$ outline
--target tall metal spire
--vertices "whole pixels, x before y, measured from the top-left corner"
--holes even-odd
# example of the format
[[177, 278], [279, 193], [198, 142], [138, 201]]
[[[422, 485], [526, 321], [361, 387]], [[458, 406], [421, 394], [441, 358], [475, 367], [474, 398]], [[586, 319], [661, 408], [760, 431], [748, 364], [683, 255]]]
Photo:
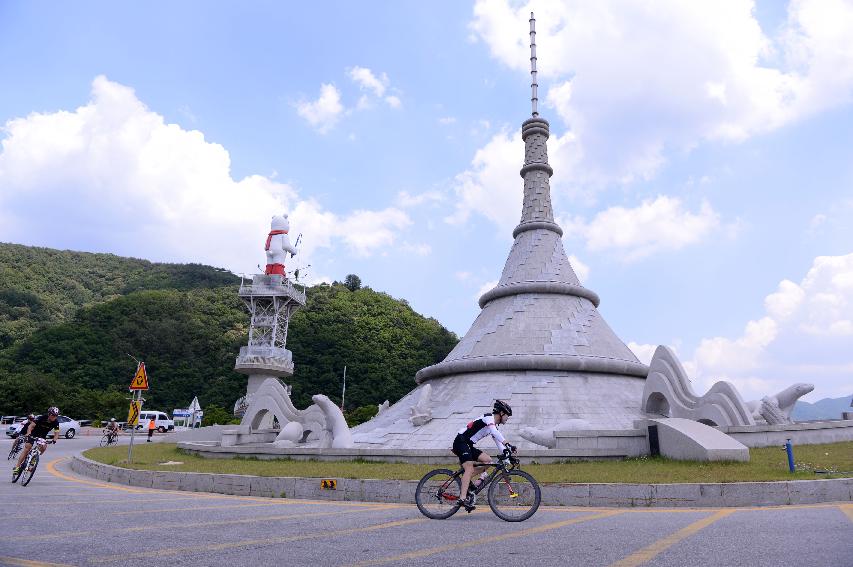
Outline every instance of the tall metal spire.
[[537, 61], [535, 35], [536, 37], [534, 12], [531, 12], [530, 25], [530, 41], [531, 55], [530, 59], [531, 65], [531, 83], [532, 95], [531, 99], [532, 105], [532, 116], [536, 117], [540, 114], [538, 113], [537, 72], [536, 63]]

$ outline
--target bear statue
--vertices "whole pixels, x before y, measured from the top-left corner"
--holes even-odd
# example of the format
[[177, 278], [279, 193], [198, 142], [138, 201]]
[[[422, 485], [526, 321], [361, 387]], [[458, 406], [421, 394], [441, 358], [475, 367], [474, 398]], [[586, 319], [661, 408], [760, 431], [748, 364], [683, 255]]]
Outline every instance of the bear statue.
[[287, 214], [273, 216], [271, 222], [271, 229], [267, 238], [265, 247], [267, 264], [266, 262], [265, 275], [271, 275], [276, 274], [285, 276], [285, 262], [287, 252], [292, 256], [296, 255], [296, 249], [291, 243], [288, 234], [290, 226]]

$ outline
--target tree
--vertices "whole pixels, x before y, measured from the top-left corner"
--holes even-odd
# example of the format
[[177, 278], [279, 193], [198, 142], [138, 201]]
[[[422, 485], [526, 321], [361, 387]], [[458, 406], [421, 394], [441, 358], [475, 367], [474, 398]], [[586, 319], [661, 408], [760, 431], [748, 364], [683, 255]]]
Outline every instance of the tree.
[[362, 283], [360, 278], [354, 274], [350, 274], [346, 276], [344, 282], [344, 286], [351, 291], [355, 291], [361, 288]]
[[223, 408], [215, 405], [210, 405], [204, 409], [203, 421], [202, 426], [216, 425], [214, 424], [225, 425], [231, 423], [234, 419], [233, 415]]

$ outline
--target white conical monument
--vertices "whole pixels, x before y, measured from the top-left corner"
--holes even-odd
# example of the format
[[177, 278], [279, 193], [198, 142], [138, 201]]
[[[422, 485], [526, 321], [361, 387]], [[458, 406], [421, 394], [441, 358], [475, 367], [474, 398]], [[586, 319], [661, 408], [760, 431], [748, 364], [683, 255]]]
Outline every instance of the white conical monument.
[[596, 309], [600, 300], [595, 293], [581, 285], [565, 253], [561, 238], [563, 232], [553, 219], [549, 179], [553, 173], [547, 157], [548, 122], [538, 116], [536, 72], [535, 23], [531, 13], [530, 27], [531, 43], [532, 115], [522, 126], [525, 154], [521, 175], [524, 189], [521, 220], [513, 232], [514, 242], [497, 286], [483, 295], [479, 302], [482, 310], [464, 337], [442, 362], [419, 371], [415, 377], [419, 387], [372, 420], [353, 430], [356, 446], [447, 449], [457, 431], [472, 417], [489, 411], [495, 398], [509, 401], [515, 413], [504, 429], [509, 438], [520, 441], [520, 428], [547, 430], [569, 422], [575, 427], [601, 430], [632, 429], [634, 420], [646, 417], [639, 407], [648, 367], [639, 362], [627, 346], [615, 335]]

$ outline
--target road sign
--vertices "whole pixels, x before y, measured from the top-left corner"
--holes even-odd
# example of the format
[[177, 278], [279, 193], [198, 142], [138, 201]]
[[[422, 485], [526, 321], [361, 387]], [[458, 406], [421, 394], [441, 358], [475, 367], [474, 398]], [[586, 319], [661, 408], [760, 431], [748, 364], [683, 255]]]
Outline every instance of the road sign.
[[138, 425], [141, 406], [142, 405], [140, 401], [131, 401], [127, 422], [127, 426], [134, 426]]
[[148, 390], [149, 386], [147, 373], [145, 369], [145, 363], [140, 361], [136, 372], [129, 387], [130, 391], [137, 390]]
[[321, 482], [321, 489], [326, 490], [336, 490], [336, 480], [334, 479], [322, 479]]

